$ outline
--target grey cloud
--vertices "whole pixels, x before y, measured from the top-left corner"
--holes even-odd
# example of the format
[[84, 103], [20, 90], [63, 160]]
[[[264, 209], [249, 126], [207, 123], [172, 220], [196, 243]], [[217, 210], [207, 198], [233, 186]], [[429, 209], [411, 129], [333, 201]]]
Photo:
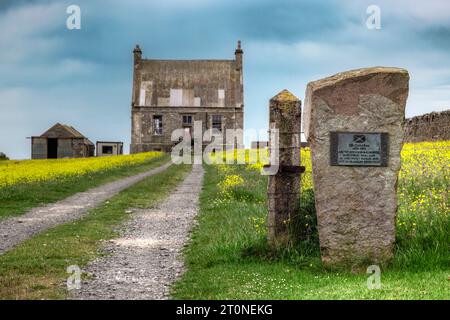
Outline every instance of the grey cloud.
[[[429, 10], [425, 18], [404, 10], [390, 1], [378, 1], [382, 6], [382, 31], [368, 31], [364, 24], [365, 10], [369, 1], [302, 1], [250, 0], [246, 1], [206, 0], [185, 1], [179, 0], [153, 1], [129, 0], [76, 0], [82, 9], [82, 30], [70, 31], [65, 28], [65, 7], [74, 1], [15, 1], [0, 1], [0, 17], [7, 12], [39, 6], [56, 8], [42, 21], [37, 18], [35, 28], [25, 25], [28, 21], [17, 21], [16, 35], [0, 33], [0, 42], [0, 126], [12, 133], [11, 137], [0, 138], [0, 151], [7, 150], [14, 157], [29, 157], [29, 146], [24, 137], [31, 134], [38, 134], [55, 121], [71, 123], [93, 139], [106, 138], [123, 140], [127, 144], [129, 137], [129, 112], [132, 66], [132, 47], [140, 42], [145, 57], [186, 59], [203, 58], [232, 58], [237, 38], [243, 40], [246, 115], [245, 128], [267, 128], [267, 100], [282, 89], [287, 88], [302, 98], [307, 82], [348, 69], [373, 65], [385, 65], [405, 67], [411, 71], [411, 93], [408, 105], [408, 115], [426, 112], [450, 103], [450, 94], [447, 86], [450, 82], [449, 28], [442, 13], [435, 13], [436, 21], [431, 18], [435, 12]], [[104, 127], [97, 125], [103, 121], [109, 124]], [[417, 21], [425, 22], [418, 26]]]

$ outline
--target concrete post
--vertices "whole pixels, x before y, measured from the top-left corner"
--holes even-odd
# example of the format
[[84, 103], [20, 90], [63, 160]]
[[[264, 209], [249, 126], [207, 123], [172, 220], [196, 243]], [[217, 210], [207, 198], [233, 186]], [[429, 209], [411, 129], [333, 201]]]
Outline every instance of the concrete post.
[[[277, 246], [279, 245], [284, 246], [290, 242], [290, 235], [289, 224], [294, 216], [298, 214], [299, 208], [300, 180], [300, 173], [304, 171], [304, 168], [300, 167], [300, 142], [301, 120], [301, 101], [287, 90], [284, 90], [270, 100], [269, 110], [270, 118], [269, 116], [270, 125], [278, 130], [279, 142], [278, 146], [279, 158], [279, 168], [277, 174], [269, 176], [268, 193], [268, 206], [269, 210], [268, 219], [268, 239], [271, 244]], [[276, 151], [269, 148], [271, 153]]]

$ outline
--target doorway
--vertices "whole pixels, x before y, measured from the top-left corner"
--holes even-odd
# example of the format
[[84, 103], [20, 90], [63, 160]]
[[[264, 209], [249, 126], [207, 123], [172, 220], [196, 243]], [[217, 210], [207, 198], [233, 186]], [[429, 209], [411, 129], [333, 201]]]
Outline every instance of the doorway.
[[55, 159], [57, 158], [58, 150], [58, 139], [56, 138], [48, 138], [47, 141], [47, 158], [50, 159]]

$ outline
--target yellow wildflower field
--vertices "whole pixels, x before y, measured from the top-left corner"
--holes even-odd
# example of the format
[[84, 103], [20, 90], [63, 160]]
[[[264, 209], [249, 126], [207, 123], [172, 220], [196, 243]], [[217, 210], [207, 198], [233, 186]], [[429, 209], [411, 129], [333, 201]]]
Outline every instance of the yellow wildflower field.
[[98, 157], [71, 159], [28, 160], [18, 161], [0, 161], [0, 188], [8, 186], [61, 179], [69, 177], [80, 176], [94, 172], [103, 171], [126, 166], [131, 166], [141, 164], [155, 158], [162, 157], [164, 153], [158, 152], [149, 152], [136, 154], [106, 157]]
[[[434, 183], [439, 179], [441, 187], [448, 187], [448, 183], [450, 178], [450, 141], [439, 141], [435, 142], [405, 143], [401, 152], [402, 166], [399, 177], [401, 181], [418, 183], [418, 182], [427, 184]], [[230, 163], [239, 164], [246, 164], [248, 169], [254, 169], [258, 170], [262, 169], [263, 165], [269, 163], [268, 154], [266, 149], [256, 150], [255, 149], [247, 150], [242, 149], [233, 151], [219, 152], [210, 155], [211, 162], [221, 165], [222, 170], [226, 170], [227, 159]], [[309, 148], [301, 148], [301, 160], [302, 164], [306, 169], [304, 174], [302, 174], [302, 189], [307, 189], [312, 188], [312, 181], [311, 177], [312, 169], [310, 152]], [[428, 182], [424, 178], [430, 179]]]
[[[401, 153], [402, 166], [399, 174], [398, 193], [400, 206], [399, 211], [399, 218], [402, 219], [405, 214], [412, 212], [424, 212], [428, 210], [439, 212], [446, 215], [450, 214], [449, 196], [450, 182], [450, 141], [439, 141], [435, 142], [405, 143]], [[264, 164], [269, 162], [267, 149], [259, 150], [240, 150], [214, 153], [210, 155], [211, 162], [218, 164], [219, 169], [225, 176], [225, 180], [220, 183], [223, 190], [223, 185], [228, 185], [233, 181], [237, 181], [240, 177], [236, 175], [227, 163], [238, 163], [245, 164], [248, 170], [261, 170]], [[301, 148], [301, 161], [306, 170], [301, 176], [301, 187], [303, 191], [313, 188], [311, 156], [309, 148]], [[229, 171], [230, 177], [226, 175]]]

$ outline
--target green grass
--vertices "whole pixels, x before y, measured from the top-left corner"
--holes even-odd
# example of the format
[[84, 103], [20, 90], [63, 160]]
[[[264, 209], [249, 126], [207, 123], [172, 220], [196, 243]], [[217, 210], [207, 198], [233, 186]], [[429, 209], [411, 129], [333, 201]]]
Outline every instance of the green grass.
[[184, 277], [174, 288], [174, 298], [179, 299], [244, 299], [263, 300], [270, 299], [277, 300], [281, 299], [290, 300], [354, 299], [449, 299], [449, 282], [447, 278], [449, 273], [444, 271], [420, 272], [382, 272], [381, 277], [382, 288], [378, 290], [369, 290], [367, 286], [367, 275], [356, 275], [348, 273], [336, 273], [328, 272], [315, 268], [308, 269], [281, 262], [270, 263], [261, 261], [257, 262], [248, 261], [239, 263], [224, 263], [189, 271]]
[[32, 208], [55, 202], [79, 192], [85, 191], [91, 188], [129, 176], [144, 172], [153, 168], [160, 166], [169, 161], [169, 156], [167, 155], [160, 158], [154, 158], [145, 163], [133, 166], [126, 166], [104, 171], [94, 172], [89, 174], [52, 181], [24, 184], [8, 187], [0, 188], [0, 219], [20, 215], [26, 212]]
[[178, 166], [174, 165], [163, 172], [147, 178], [120, 193], [99, 207], [93, 210], [81, 220], [61, 225], [46, 231], [24, 242], [14, 249], [0, 256], [0, 299], [64, 299], [67, 294], [65, 283], [68, 276], [66, 272], [67, 267], [71, 265], [77, 265], [81, 268], [96, 257], [102, 254], [100, 241], [113, 238], [118, 234], [114, 229], [121, 223], [131, 216], [124, 212], [129, 208], [148, 208], [153, 206], [170, 192], [172, 188], [181, 182], [189, 171], [191, 167], [183, 165]]
[[[411, 221], [398, 226], [397, 244], [394, 262], [381, 267], [381, 289], [369, 290], [367, 284], [368, 274], [363, 273], [355, 274], [348, 272], [327, 270], [322, 266], [315, 220], [314, 199], [312, 190], [302, 190], [301, 211], [302, 239], [287, 248], [274, 250], [269, 247], [266, 240], [266, 224], [267, 208], [265, 203], [267, 178], [244, 166], [205, 166], [206, 170], [204, 186], [200, 201], [200, 214], [189, 245], [185, 251], [185, 259], [188, 269], [182, 278], [172, 288], [172, 296], [177, 299], [450, 299], [450, 254], [449, 249], [450, 217], [439, 212], [431, 212], [427, 221], [414, 225], [412, 220], [417, 221], [419, 213], [410, 212], [408, 218], [401, 207], [399, 222]], [[220, 189], [225, 176], [241, 175], [244, 182], [225, 191]]]

